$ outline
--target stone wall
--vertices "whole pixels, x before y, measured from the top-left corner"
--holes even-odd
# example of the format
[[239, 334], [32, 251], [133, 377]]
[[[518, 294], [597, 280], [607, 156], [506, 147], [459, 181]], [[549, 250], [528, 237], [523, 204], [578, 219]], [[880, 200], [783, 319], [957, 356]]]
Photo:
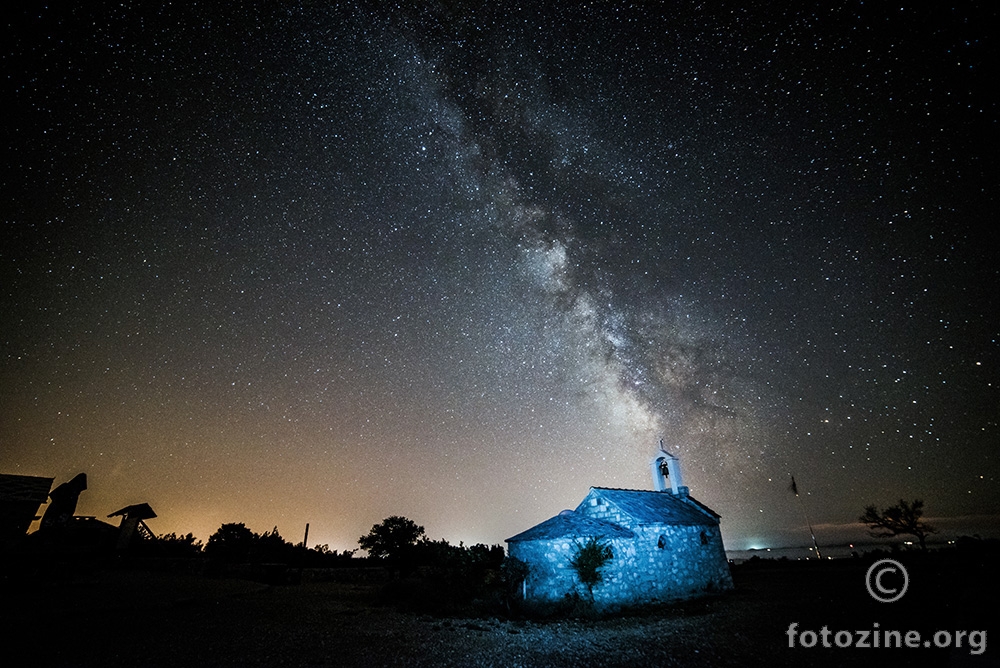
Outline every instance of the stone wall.
[[[652, 525], [631, 527], [636, 536], [631, 539], [615, 539], [603, 541], [611, 546], [613, 557], [602, 569], [602, 581], [594, 589], [594, 600], [599, 608], [611, 609], [625, 605], [684, 599], [732, 588], [732, 582], [718, 526], [686, 526]], [[577, 548], [585, 539], [562, 537], [546, 540], [514, 542], [510, 544], [510, 555], [527, 562], [531, 571], [526, 582], [526, 596], [529, 601], [557, 602], [574, 593], [584, 598], [588, 594], [570, 563]]]
[[608, 592], [608, 598], [634, 602], [684, 599], [732, 588], [732, 582], [718, 526], [684, 526], [655, 525], [632, 528], [636, 536], [633, 542], [634, 558], [620, 561], [616, 566], [628, 574], [629, 590]]
[[[528, 563], [529, 574], [526, 580], [525, 594], [527, 601], [558, 602], [569, 596], [589, 597], [587, 589], [580, 581], [571, 563], [576, 551], [587, 540], [568, 537], [554, 539], [514, 542], [509, 545], [509, 555]], [[605, 591], [623, 591], [630, 587], [628, 574], [623, 569], [614, 567], [619, 563], [632, 563], [634, 559], [634, 547], [630, 539], [612, 539], [601, 542], [611, 546], [613, 557], [601, 571], [603, 581], [594, 588], [595, 602], [606, 598]]]

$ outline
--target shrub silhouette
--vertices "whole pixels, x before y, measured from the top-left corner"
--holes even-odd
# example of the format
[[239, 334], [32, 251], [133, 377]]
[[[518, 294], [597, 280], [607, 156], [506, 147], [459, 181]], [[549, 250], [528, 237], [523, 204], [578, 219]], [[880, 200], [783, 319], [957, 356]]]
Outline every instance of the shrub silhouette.
[[201, 555], [203, 550], [203, 544], [191, 533], [180, 536], [174, 533], [167, 534], [158, 536], [155, 542], [153, 552], [161, 556], [177, 558], [193, 558]]
[[289, 563], [295, 559], [295, 547], [281, 537], [276, 527], [262, 534], [256, 534], [242, 523], [229, 523], [221, 526], [209, 539], [204, 549], [205, 555], [218, 562], [231, 564], [251, 562], [256, 563], [279, 562]]
[[602, 581], [601, 569], [613, 556], [610, 546], [600, 542], [595, 536], [582, 545], [578, 544], [571, 563], [581, 582], [586, 586], [592, 600], [593, 598], [593, 588]]

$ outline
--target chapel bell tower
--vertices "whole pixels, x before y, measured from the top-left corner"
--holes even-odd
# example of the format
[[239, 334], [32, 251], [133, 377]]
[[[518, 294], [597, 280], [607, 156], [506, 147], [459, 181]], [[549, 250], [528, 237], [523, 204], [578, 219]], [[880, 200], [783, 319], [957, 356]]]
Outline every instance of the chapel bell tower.
[[678, 458], [666, 451], [661, 438], [659, 442], [659, 450], [650, 462], [654, 490], [660, 492], [669, 492], [677, 496], [688, 496], [688, 488], [683, 486], [679, 462]]

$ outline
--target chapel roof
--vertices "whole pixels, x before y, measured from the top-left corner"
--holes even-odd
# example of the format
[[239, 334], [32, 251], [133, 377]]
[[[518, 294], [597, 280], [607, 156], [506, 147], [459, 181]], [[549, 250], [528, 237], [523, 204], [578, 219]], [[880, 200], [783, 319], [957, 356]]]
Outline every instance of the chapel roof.
[[554, 539], [564, 537], [595, 538], [628, 538], [634, 535], [632, 531], [613, 523], [591, 518], [572, 510], [564, 510], [557, 515], [506, 540], [508, 542]]
[[701, 525], [715, 526], [719, 523], [720, 515], [688, 495], [681, 496], [665, 491], [634, 490], [598, 487], [592, 487], [590, 492], [577, 509], [581, 510], [591, 497], [597, 496], [613, 504], [640, 524]]

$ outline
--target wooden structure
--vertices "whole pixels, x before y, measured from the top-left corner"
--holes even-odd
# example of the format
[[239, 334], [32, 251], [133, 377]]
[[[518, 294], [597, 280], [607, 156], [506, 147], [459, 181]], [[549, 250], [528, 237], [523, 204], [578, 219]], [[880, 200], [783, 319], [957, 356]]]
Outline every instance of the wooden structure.
[[157, 516], [151, 507], [145, 503], [131, 505], [109, 514], [108, 518], [122, 516], [116, 548], [122, 550], [129, 548], [137, 532], [142, 538], [155, 539], [155, 535], [143, 521]]
[[26, 534], [33, 520], [37, 519], [36, 514], [40, 506], [47, 501], [54, 478], [4, 474], [0, 474], [0, 543], [18, 539]]

